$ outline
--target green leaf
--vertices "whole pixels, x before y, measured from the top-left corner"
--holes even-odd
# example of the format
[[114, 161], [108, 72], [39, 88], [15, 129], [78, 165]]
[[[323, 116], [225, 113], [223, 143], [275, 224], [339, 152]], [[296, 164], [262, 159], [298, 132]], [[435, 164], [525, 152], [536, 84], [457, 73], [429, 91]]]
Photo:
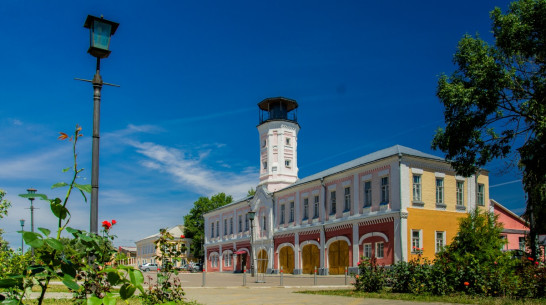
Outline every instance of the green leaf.
[[70, 214], [68, 210], [64, 206], [60, 204], [55, 201], [50, 203], [51, 210], [56, 217], [61, 219], [63, 220]]
[[80, 289], [80, 287], [69, 274], [65, 274], [62, 281], [65, 286], [72, 290], [76, 291]]
[[51, 231], [46, 228], [39, 227], [38, 230], [42, 232], [45, 236], [49, 236], [50, 232]]
[[84, 201], [87, 202], [87, 198], [84, 192], [80, 190], [80, 192], [84, 198]]
[[19, 301], [15, 299], [7, 299], [5, 300], [0, 302], [0, 304], [5, 305], [18, 305], [19, 303]]
[[136, 270], [134, 269], [129, 271], [130, 280], [131, 284], [138, 287], [139, 286], [141, 286], [144, 281], [144, 278], [142, 273], [140, 270]]
[[102, 305], [103, 300], [99, 298], [94, 295], [93, 295], [87, 299], [87, 305]]
[[64, 169], [63, 168], [62, 172], [66, 172], [70, 170], [72, 167], [68, 167]]
[[78, 233], [79, 231], [79, 230], [71, 228], [72, 227], [67, 227], [65, 230], [69, 233], [73, 233], [71, 234]]
[[64, 246], [59, 240], [52, 238], [48, 238], [46, 239], [45, 240], [46, 244], [47, 244], [52, 248], [59, 251], [63, 251], [64, 250]]
[[70, 184], [63, 182], [58, 182], [60, 183], [55, 183], [57, 184], [52, 185], [51, 189], [53, 189], [67, 186]]
[[24, 232], [23, 234], [23, 238], [26, 244], [32, 246], [30, 247], [38, 248], [42, 247], [44, 244], [43, 237], [38, 233], [28, 232]]
[[133, 296], [136, 290], [136, 288], [134, 285], [130, 284], [126, 284], [120, 287], [120, 294], [121, 298], [125, 300]]
[[43, 200], [48, 200], [47, 196], [43, 194], [19, 194], [20, 197], [25, 198], [39, 198]]
[[74, 184], [74, 186], [80, 190], [80, 191], [88, 193], [91, 193], [92, 188], [91, 184], [87, 184], [83, 185], [79, 184]]
[[111, 271], [113, 272], [108, 272], [107, 276], [108, 280], [109, 283], [113, 286], [117, 285], [121, 278], [117, 272]]
[[0, 282], [0, 288], [10, 288], [18, 286], [22, 283], [22, 279], [7, 278], [5, 279], [1, 279]]
[[64, 275], [68, 275], [72, 277], [73, 278], [75, 277], [77, 272], [73, 265], [72, 264], [62, 263], [61, 266], [61, 270]]
[[106, 294], [103, 300], [103, 304], [106, 305], [115, 305], [116, 303], [117, 295], [115, 295], [111, 293], [106, 293]]

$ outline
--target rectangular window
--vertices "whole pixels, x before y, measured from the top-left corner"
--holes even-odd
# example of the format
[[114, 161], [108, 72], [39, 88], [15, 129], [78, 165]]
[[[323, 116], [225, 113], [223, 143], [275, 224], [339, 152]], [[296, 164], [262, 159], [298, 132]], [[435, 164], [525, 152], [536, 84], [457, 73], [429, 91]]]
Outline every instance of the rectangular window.
[[224, 267], [230, 267], [232, 263], [232, 254], [227, 253], [225, 254], [224, 255], [224, 259], [223, 257], [224, 263]]
[[382, 242], [376, 242], [375, 247], [375, 252], [376, 258], [378, 258], [379, 259], [384, 257], [384, 243]]
[[267, 163], [265, 160], [263, 163], [263, 169], [266, 170], [267, 170]]
[[421, 194], [421, 175], [413, 175], [413, 201], [420, 202], [422, 201]]
[[435, 253], [438, 253], [443, 250], [443, 249], [445, 245], [445, 232], [441, 231], [437, 231], [436, 233], [435, 248]]
[[456, 184], [456, 200], [457, 200], [456, 204], [459, 206], [464, 206], [464, 182], [460, 181], [457, 181]]
[[233, 218], [230, 218], [230, 234], [233, 234]]
[[371, 254], [372, 248], [371, 243], [367, 243], [363, 245], [363, 256], [367, 258], [371, 258]]
[[263, 216], [263, 225], [262, 230], [265, 231], [267, 230], [267, 227], [266, 216]]
[[443, 204], [444, 202], [444, 179], [438, 178], [436, 180], [436, 203], [439, 204]]
[[228, 231], [227, 228], [228, 230], [227, 223], [227, 219], [224, 219], [224, 235], [227, 235]]
[[481, 206], [485, 206], [484, 193], [485, 189], [484, 188], [484, 184], [478, 184], [478, 205]]
[[309, 202], [308, 198], [304, 198], [303, 215], [303, 220], [309, 219], [308, 218]]
[[330, 196], [330, 205], [331, 209], [330, 213], [331, 215], [336, 214], [336, 191], [331, 191]]
[[413, 253], [418, 252], [421, 247], [421, 230], [412, 230], [412, 251]]
[[372, 204], [372, 194], [371, 181], [366, 181], [364, 184], [364, 207], [370, 207]]
[[345, 191], [344, 198], [344, 212], [350, 211], [350, 206], [351, 198], [350, 191], [350, 187], [346, 187], [344, 191]]
[[384, 177], [382, 178], [381, 179], [381, 203], [384, 204], [389, 202], [389, 179], [388, 177]]
[[518, 238], [519, 242], [519, 250], [525, 251], [526, 250], [525, 237], [520, 237]]
[[214, 238], [215, 234], [214, 236], [214, 223], [211, 223], [211, 238]]
[[313, 218], [318, 218], [319, 216], [319, 196], [314, 196], [314, 214]]
[[248, 212], [245, 216], [245, 231], [248, 231], [249, 229], [249, 219]]
[[290, 138], [286, 138], [285, 141], [286, 145], [289, 146], [290, 144]]
[[242, 215], [239, 215], [238, 218], [238, 232], [241, 233], [242, 231]]
[[220, 233], [220, 228], [219, 221], [217, 221], [216, 224], [216, 232], [217, 230], [216, 235], [216, 237], [219, 237]]
[[284, 224], [285, 222], [285, 204], [283, 204], [281, 205], [280, 218], [280, 224]]
[[285, 167], [290, 168], [291, 166], [291, 160], [285, 160]]
[[290, 221], [288, 222], [294, 222], [294, 202], [290, 202], [290, 219], [289, 217]]

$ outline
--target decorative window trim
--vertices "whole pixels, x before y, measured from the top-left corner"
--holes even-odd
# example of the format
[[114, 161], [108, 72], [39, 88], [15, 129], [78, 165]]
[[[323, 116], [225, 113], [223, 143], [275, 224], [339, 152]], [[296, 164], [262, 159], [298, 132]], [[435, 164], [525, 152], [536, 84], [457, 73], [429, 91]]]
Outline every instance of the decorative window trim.
[[416, 174], [421, 175], [423, 174], [423, 169], [415, 168], [411, 168], [411, 170], [412, 174]]

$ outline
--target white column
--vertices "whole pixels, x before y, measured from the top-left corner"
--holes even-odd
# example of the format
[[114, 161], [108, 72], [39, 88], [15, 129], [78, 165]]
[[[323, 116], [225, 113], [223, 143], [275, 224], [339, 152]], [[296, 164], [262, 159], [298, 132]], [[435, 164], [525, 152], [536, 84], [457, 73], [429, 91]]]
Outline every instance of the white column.
[[[300, 272], [301, 271], [300, 260], [300, 256], [299, 237], [299, 233], [297, 232], [295, 233], [294, 242], [294, 246], [295, 250], [294, 259], [295, 260], [294, 265], [297, 270], [298, 268], [298, 271], [296, 272]], [[295, 273], [298, 274], [300, 274], [299, 273]]]
[[353, 236], [352, 241], [353, 253], [352, 258], [353, 256], [353, 262], [352, 266], [355, 267], [357, 266], [357, 262], [359, 261], [359, 243], [358, 245], [359, 239], [359, 227], [358, 223], [353, 223], [352, 230], [353, 228]]
[[222, 272], [223, 270], [223, 260], [222, 245], [219, 245], [219, 271]]
[[325, 234], [324, 230], [321, 229], [320, 232], [320, 268], [324, 269], [325, 267]]
[[353, 192], [354, 196], [353, 201], [353, 215], [355, 215], [359, 213], [359, 196], [360, 192], [359, 187], [360, 182], [358, 179], [358, 174], [354, 174], [353, 181]]
[[295, 226], [300, 224], [300, 192], [298, 191], [296, 191], [294, 203], [295, 206], [294, 207], [295, 211], [294, 212], [295, 216], [294, 223]]

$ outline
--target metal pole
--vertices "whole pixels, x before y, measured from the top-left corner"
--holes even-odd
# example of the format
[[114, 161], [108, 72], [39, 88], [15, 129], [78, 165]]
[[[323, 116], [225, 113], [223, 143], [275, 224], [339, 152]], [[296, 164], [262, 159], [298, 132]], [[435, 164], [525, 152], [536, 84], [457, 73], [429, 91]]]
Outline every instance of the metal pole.
[[283, 286], [283, 268], [281, 265], [280, 272], [280, 286]]
[[317, 268], [315, 265], [314, 270], [314, 284], [316, 287], [317, 283]]
[[[30, 209], [31, 211], [31, 232], [34, 233], [34, 209], [33, 204], [34, 198], [29, 198], [29, 199], [31, 203]], [[33, 256], [33, 259], [35, 255], [35, 251], [34, 247], [31, 247], [32, 258]]]
[[243, 286], [246, 286], [246, 266], [243, 266]]
[[203, 267], [202, 278], [202, 287], [205, 287], [206, 283], [206, 269], [207, 268]]
[[345, 267], [345, 285], [347, 285], [347, 283], [348, 277], [347, 279], [348, 273], [348, 267]]
[[100, 111], [101, 91], [103, 83], [100, 74], [100, 58], [97, 57], [96, 73], [92, 81], [94, 92], [93, 119], [92, 149], [92, 172], [91, 183], [92, 187], [91, 198], [90, 223], [90, 232], [98, 234], [98, 199], [99, 177], [99, 155]]
[[251, 235], [250, 237], [251, 249], [251, 277], [254, 277], [255, 275], [254, 255], [253, 237], [253, 219], [250, 219], [251, 225], [250, 231]]

